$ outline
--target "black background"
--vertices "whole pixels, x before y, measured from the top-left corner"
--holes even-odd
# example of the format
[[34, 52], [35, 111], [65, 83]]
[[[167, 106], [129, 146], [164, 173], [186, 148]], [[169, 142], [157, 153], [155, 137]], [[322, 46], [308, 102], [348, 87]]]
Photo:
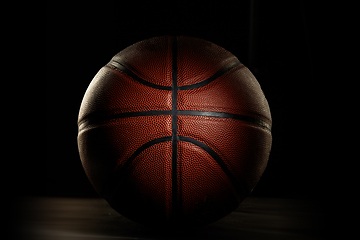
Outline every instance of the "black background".
[[309, 3], [300, 0], [288, 1], [246, 1], [91, 1], [65, 3], [61, 1], [50, 1], [47, 8], [46, 44], [47, 120], [47, 139], [46, 171], [39, 171], [37, 184], [33, 184], [26, 189], [26, 195], [86, 197], [97, 197], [96, 193], [88, 180], [82, 167], [77, 148], [77, 116], [82, 98], [88, 85], [98, 70], [110, 60], [112, 56], [133, 43], [152, 37], [164, 35], [186, 35], [205, 39], [225, 48], [231, 52], [254, 73], [260, 84], [269, 103], [273, 121], [273, 144], [267, 169], [252, 194], [254, 196], [300, 198], [316, 199], [323, 194], [323, 185], [322, 167], [325, 160], [319, 156], [316, 150], [318, 130], [313, 117], [319, 108], [315, 93], [316, 86], [321, 85], [323, 80], [316, 77], [318, 27], [315, 22], [314, 11]]

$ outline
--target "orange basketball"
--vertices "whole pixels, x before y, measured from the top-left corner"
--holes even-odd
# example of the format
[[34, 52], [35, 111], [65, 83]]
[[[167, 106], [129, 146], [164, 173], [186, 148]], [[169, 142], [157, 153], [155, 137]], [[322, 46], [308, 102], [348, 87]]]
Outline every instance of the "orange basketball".
[[110, 62], [99, 71], [90, 84], [82, 101], [78, 121], [78, 144], [81, 160], [87, 176], [98, 193], [118, 212], [128, 218], [145, 225], [195, 227], [204, 225], [218, 220], [237, 208], [243, 199], [252, 191], [266, 167], [271, 145], [271, 117], [268, 104], [259, 84], [253, 75], [236, 57], [226, 50], [208, 41], [190, 37], [173, 37], [163, 36], [142, 41], [128, 47], [113, 57]]

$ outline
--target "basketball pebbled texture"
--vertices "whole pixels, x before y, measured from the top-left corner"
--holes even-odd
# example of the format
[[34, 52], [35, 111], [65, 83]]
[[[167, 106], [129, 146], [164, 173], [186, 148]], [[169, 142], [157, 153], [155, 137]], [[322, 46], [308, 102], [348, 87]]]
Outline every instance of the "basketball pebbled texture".
[[258, 82], [252, 74], [234, 55], [222, 48], [208, 41], [190, 37], [173, 37], [165, 36], [148, 39], [132, 45], [115, 55], [110, 62], [99, 71], [90, 84], [82, 101], [78, 119], [78, 144], [81, 160], [86, 174], [99, 195], [106, 199], [113, 208], [126, 217], [142, 224], [163, 227], [198, 227], [217, 221], [238, 207], [242, 200], [249, 195], [265, 170], [271, 146], [271, 117], [268, 104]]

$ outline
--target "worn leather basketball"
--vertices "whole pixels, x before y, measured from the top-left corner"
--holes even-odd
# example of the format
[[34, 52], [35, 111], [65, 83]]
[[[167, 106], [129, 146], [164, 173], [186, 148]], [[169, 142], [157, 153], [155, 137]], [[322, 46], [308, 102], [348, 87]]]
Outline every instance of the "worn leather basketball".
[[87, 176], [98, 193], [118, 212], [128, 218], [145, 225], [160, 226], [196, 227], [205, 225], [220, 219], [236, 209], [243, 199], [252, 191], [265, 169], [271, 146], [271, 117], [268, 104], [259, 84], [251, 72], [230, 52], [208, 41], [190, 37], [172, 37], [164, 36], [149, 39], [132, 45], [118, 53], [99, 71], [90, 84], [83, 99], [78, 118], [78, 144], [81, 160]]

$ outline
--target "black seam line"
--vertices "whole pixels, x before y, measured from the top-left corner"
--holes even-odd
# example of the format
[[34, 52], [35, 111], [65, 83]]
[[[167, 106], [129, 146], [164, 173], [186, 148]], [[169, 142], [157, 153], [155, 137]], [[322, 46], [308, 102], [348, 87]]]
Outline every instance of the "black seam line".
[[202, 87], [210, 83], [215, 80], [228, 71], [237, 66], [241, 64], [241, 62], [240, 61], [236, 61], [230, 63], [216, 72], [216, 73], [207, 79], [205, 80], [195, 84], [182, 86], [178, 87], [178, 90], [188, 90], [197, 88]]
[[78, 122], [79, 130], [81, 125], [85, 124], [88, 125], [96, 124], [102, 122], [108, 121], [120, 118], [126, 118], [144, 116], [166, 115], [171, 115], [171, 111], [170, 110], [166, 111], [160, 110], [151, 110], [151, 111], [131, 112], [120, 113], [114, 114], [102, 114], [96, 113], [90, 114], [86, 116]]
[[[151, 83], [143, 79], [130, 70], [122, 64], [116, 61], [116, 57], [114, 57], [107, 65], [115, 68], [120, 70], [131, 77], [132, 78], [142, 84], [156, 89], [165, 90], [171, 91], [173, 88], [168, 86], [156, 85], [158, 84]], [[239, 62], [241, 61], [236, 61], [230, 63], [216, 72], [216, 73], [207, 79], [198, 83], [190, 85], [180, 86], [179, 85], [178, 90], [189, 90], [197, 88], [202, 87], [212, 82], [218, 78], [225, 73], [243, 63]]]
[[[161, 110], [150, 110], [152, 111], [133, 112], [129, 112], [113, 114], [110, 115], [106, 114], [90, 114], [78, 122], [79, 130], [87, 126], [120, 118], [125, 118], [145, 116], [172, 115], [173, 117], [174, 111], [166, 110], [165, 111]], [[243, 115], [226, 113], [222, 112], [203, 111], [185, 110], [177, 110], [177, 115], [201, 116], [212, 117], [226, 118], [230, 118], [239, 120], [251, 123], [265, 128], [271, 131], [271, 124], [259, 119], [252, 117]]]
[[239, 182], [234, 176], [226, 165], [217, 153], [204, 143], [189, 137], [179, 136], [179, 141], [183, 141], [192, 143], [196, 145], [204, 150], [214, 159], [229, 178], [230, 180], [234, 185], [237, 190], [243, 197], [248, 195], [250, 192], [250, 190], [241, 184]]
[[158, 143], [169, 141], [173, 140], [172, 139], [171, 136], [166, 136], [168, 137], [163, 137], [152, 140], [148, 142], [147, 142], [137, 149], [128, 159], [122, 166], [121, 169], [126, 169], [137, 156], [142, 152], [148, 148]]
[[177, 169], [177, 136], [177, 90], [178, 92], [177, 79], [177, 37], [174, 35], [172, 43], [172, 111], [171, 109], [172, 117], [172, 214], [175, 219], [179, 215], [180, 209], [178, 198], [178, 189], [177, 174], [178, 176]]
[[154, 145], [162, 142], [171, 141], [172, 137], [170, 136], [166, 136], [168, 137], [163, 137], [155, 139], [152, 140], [147, 142], [138, 148], [121, 166], [118, 166], [107, 182], [108, 183], [103, 186], [109, 190], [103, 191], [103, 196], [108, 195], [107, 197], [111, 199], [112, 194], [121, 188], [119, 186], [124, 183], [124, 179], [126, 175], [125, 173], [127, 169], [135, 159], [137, 157], [145, 150], [150, 147]]
[[269, 130], [271, 130], [271, 125], [268, 123], [262, 120], [252, 117], [244, 115], [235, 114], [219, 112], [205, 111], [199, 111], [183, 110], [179, 110], [178, 113], [178, 115], [183, 115], [200, 116], [213, 117], [226, 118], [230, 118], [239, 120], [255, 124], [265, 128]]
[[167, 90], [172, 90], [172, 87], [164, 86], [151, 83], [145, 80], [138, 76], [122, 64], [114, 60], [114, 58], [106, 65], [109, 65], [118, 69], [125, 73], [135, 80], [142, 84], [156, 89]]

